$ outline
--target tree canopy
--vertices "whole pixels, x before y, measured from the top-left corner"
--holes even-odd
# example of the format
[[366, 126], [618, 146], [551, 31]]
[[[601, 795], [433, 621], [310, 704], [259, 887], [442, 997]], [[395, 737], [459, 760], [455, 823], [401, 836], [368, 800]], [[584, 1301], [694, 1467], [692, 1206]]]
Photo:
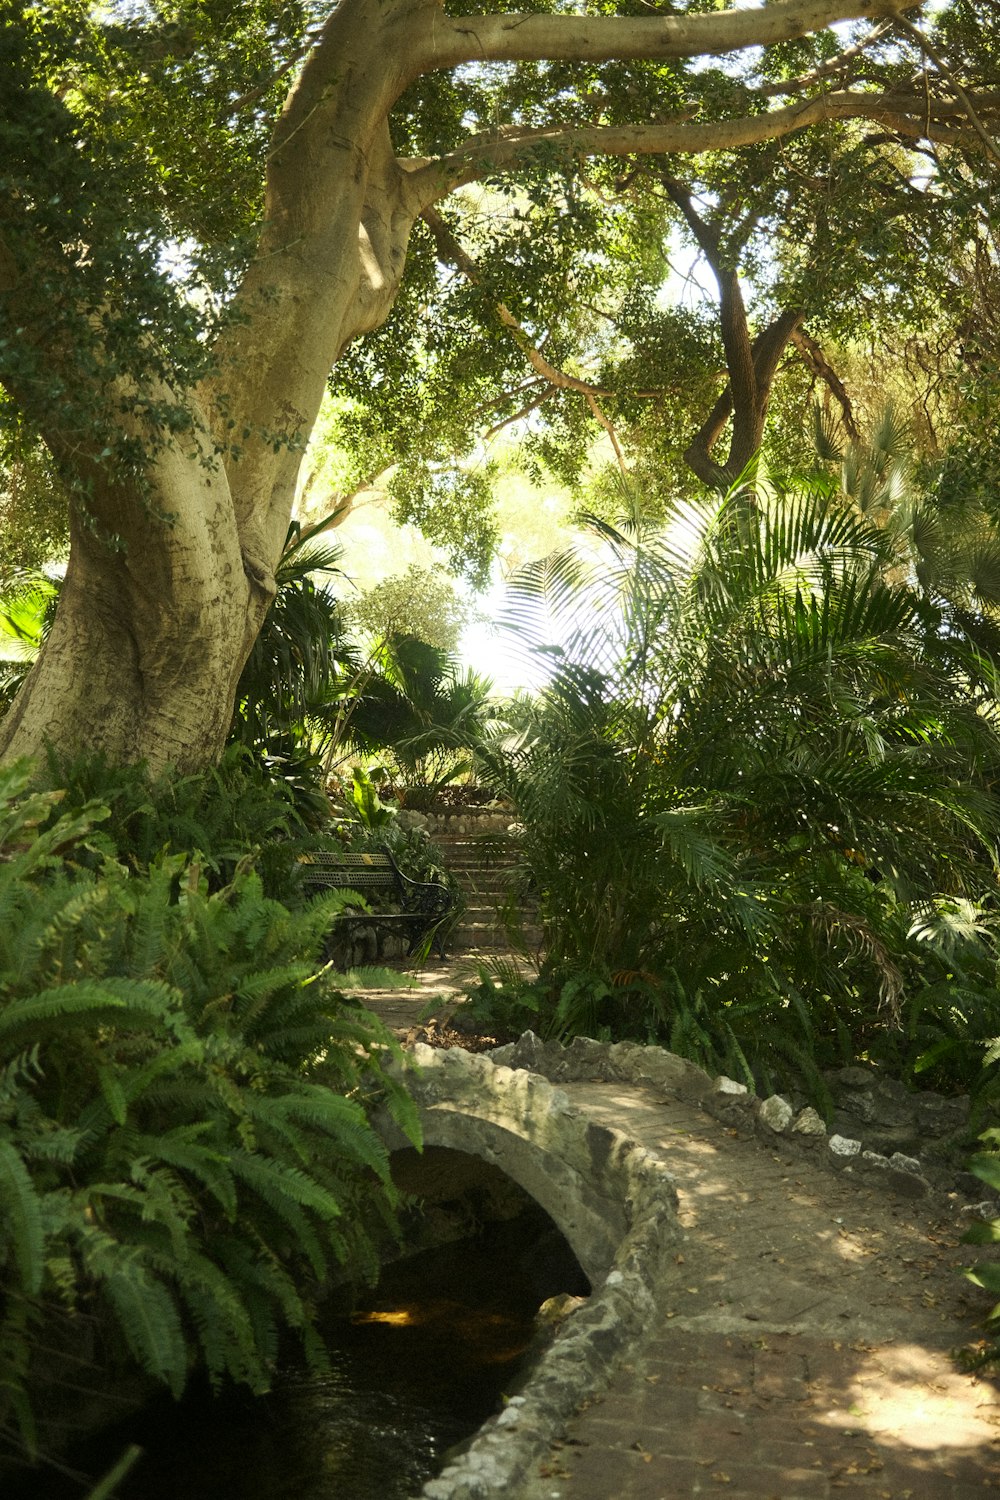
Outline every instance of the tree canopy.
[[[572, 360], [587, 346], [628, 371], [618, 396], [626, 413], [667, 410], [674, 366], [689, 358], [707, 403], [701, 471], [727, 478], [760, 424], [780, 335], [812, 324], [835, 333], [888, 316], [922, 333], [958, 291], [966, 347], [983, 338], [982, 292], [996, 266], [986, 222], [995, 171], [999, 18], [984, 0], [900, 8], [889, 0], [776, 0], [756, 10], [693, 2], [682, 10], [541, 0], [511, 15], [417, 0], [229, 4], [186, 1], [105, 8], [57, 0], [7, 8], [0, 46], [0, 374], [5, 443], [45, 467], [68, 507], [71, 558], [56, 622], [39, 661], [2, 726], [4, 755], [85, 744], [117, 758], [198, 766], [220, 753], [241, 669], [270, 603], [302, 458], [331, 370], [347, 351], [347, 390], [359, 451], [412, 468], [409, 496], [435, 522], [434, 458], [480, 421], [495, 423], [547, 396], [540, 378], [565, 398], [544, 437], [553, 460], [570, 464], [582, 417], [604, 416], [604, 373], [576, 374]], [[668, 219], [694, 238], [720, 282], [719, 334], [692, 315], [667, 317], [657, 301]], [[715, 409], [727, 399], [734, 415], [729, 455], [712, 452], [729, 417]], [[751, 270], [756, 295], [751, 318], [741, 312], [740, 274]], [[719, 389], [719, 340], [730, 396]], [[398, 298], [399, 321], [377, 337]], [[504, 336], [482, 339], [485, 318]]]

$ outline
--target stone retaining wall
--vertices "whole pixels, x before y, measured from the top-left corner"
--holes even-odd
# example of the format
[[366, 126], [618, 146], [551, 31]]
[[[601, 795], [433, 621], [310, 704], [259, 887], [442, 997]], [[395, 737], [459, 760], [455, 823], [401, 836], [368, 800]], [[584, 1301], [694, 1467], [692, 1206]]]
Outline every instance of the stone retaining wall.
[[[504, 1493], [519, 1483], [584, 1397], [606, 1383], [615, 1362], [642, 1333], [654, 1311], [654, 1288], [669, 1274], [680, 1235], [673, 1179], [661, 1161], [619, 1133], [594, 1124], [547, 1080], [456, 1049], [444, 1051], [419, 1045], [413, 1053], [421, 1071], [405, 1076], [429, 1143], [485, 1154], [533, 1195], [562, 1230], [592, 1282], [593, 1294], [565, 1320], [556, 1339], [532, 1371], [523, 1390], [478, 1433], [466, 1450], [421, 1492], [425, 1500], [484, 1500]], [[375, 1121], [391, 1150], [408, 1144], [387, 1115]]]

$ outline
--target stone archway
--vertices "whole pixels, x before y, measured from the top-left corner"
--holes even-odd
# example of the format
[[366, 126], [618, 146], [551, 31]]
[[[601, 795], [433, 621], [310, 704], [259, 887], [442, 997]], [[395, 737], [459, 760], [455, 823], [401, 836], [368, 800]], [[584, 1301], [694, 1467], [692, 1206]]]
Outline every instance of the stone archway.
[[[425, 1147], [436, 1147], [478, 1158], [505, 1174], [546, 1212], [566, 1240], [592, 1285], [604, 1281], [634, 1221], [638, 1166], [635, 1146], [616, 1132], [584, 1119], [569, 1103], [565, 1095], [538, 1075], [495, 1065], [487, 1059], [457, 1050], [443, 1051], [422, 1047], [415, 1051], [420, 1070], [405, 1079], [417, 1108]], [[374, 1122], [391, 1153], [410, 1145], [385, 1110]]]

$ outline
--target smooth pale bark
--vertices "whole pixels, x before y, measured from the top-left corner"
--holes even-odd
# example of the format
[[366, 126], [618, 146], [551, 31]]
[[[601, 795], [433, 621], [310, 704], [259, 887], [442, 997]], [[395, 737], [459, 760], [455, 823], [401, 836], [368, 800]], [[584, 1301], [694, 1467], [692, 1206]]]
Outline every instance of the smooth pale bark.
[[113, 550], [92, 527], [73, 517], [70, 561], [55, 622], [45, 649], [3, 725], [5, 755], [37, 754], [46, 743], [66, 753], [103, 750], [112, 761], [147, 759], [152, 767], [209, 765], [227, 736], [239, 667], [261, 624], [268, 599], [246, 576], [227, 477], [203, 434], [169, 442], [149, 464], [149, 488], [143, 497], [95, 485], [89, 507], [101, 530], [115, 526], [123, 544]]
[[[275, 128], [267, 169], [265, 212], [257, 251], [235, 299], [235, 315], [218, 340], [213, 378], [184, 396], [192, 430], [150, 452], [146, 497], [108, 489], [95, 455], [70, 453], [51, 414], [37, 420], [62, 464], [88, 468], [93, 507], [102, 526], [124, 538], [125, 552], [111, 552], [78, 522], [73, 525], [72, 559], [55, 627], [35, 669], [0, 730], [0, 756], [39, 752], [47, 741], [62, 751], [101, 749], [115, 762], [147, 758], [152, 768], [205, 766], [218, 756], [225, 740], [238, 676], [274, 593], [274, 572], [289, 521], [301, 459], [332, 367], [346, 343], [383, 322], [401, 285], [409, 236], [416, 216], [464, 181], [530, 160], [539, 143], [563, 145], [577, 155], [719, 150], [782, 135], [825, 119], [866, 117], [907, 135], [966, 134], [950, 107], [937, 111], [921, 91], [913, 100], [833, 93], [727, 122], [669, 121], [613, 130], [596, 126], [508, 132], [469, 142], [435, 162], [396, 161], [390, 145], [389, 114], [400, 93], [423, 72], [481, 60], [672, 58], [728, 51], [794, 37], [839, 20], [891, 15], [895, 8], [882, 0], [774, 0], [765, 6], [692, 16], [637, 18], [519, 15], [450, 18], [435, 0], [340, 0], [302, 67]], [[18, 269], [0, 242], [0, 297], [18, 298]]]

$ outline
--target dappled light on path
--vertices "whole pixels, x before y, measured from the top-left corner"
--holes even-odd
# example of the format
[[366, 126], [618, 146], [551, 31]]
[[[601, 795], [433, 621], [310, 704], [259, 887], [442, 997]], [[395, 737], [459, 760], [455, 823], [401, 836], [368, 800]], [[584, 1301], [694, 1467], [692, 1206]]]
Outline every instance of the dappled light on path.
[[913, 1343], [879, 1347], [863, 1358], [847, 1390], [827, 1389], [822, 1381], [815, 1392], [818, 1403], [830, 1402], [820, 1420], [838, 1430], [863, 1431], [897, 1447], [936, 1452], [976, 1449], [997, 1439], [995, 1389], [959, 1373], [947, 1355]]

